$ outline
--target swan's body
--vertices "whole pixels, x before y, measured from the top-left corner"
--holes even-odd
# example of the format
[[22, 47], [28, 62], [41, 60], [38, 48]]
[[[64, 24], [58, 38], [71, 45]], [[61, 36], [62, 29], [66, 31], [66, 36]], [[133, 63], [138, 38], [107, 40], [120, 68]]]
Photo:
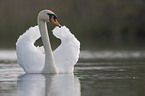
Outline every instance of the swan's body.
[[[28, 30], [22, 35], [18, 38], [16, 45], [16, 49], [18, 60], [19, 65], [23, 68], [26, 73], [69, 73], [73, 72], [74, 66], [77, 62], [79, 57], [80, 49], [80, 44], [79, 42], [69, 30], [69, 29], [64, 26], [60, 28], [58, 27], [57, 27], [53, 30], [53, 34], [58, 38], [62, 41], [61, 42], [60, 46], [53, 51], [55, 52], [52, 52], [51, 47], [49, 40], [49, 36], [48, 36], [46, 24], [45, 22], [41, 22], [39, 19], [41, 16], [41, 13], [39, 18], [38, 16], [38, 22], [38, 26], [32, 27]], [[42, 47], [38, 47], [34, 46], [35, 41], [40, 38], [41, 36], [42, 38], [44, 48]], [[43, 16], [45, 17], [43, 14], [45, 13], [45, 11], [42, 15]], [[47, 10], [50, 12], [52, 11]], [[40, 24], [43, 23], [45, 24]]]

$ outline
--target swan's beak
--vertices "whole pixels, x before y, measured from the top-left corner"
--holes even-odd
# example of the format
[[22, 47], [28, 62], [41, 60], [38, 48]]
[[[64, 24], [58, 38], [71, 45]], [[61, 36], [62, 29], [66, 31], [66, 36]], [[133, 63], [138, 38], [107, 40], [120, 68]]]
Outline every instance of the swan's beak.
[[60, 27], [61, 26], [58, 22], [56, 18], [54, 21], [54, 16], [51, 16], [53, 17], [49, 20], [52, 22], [56, 25]]

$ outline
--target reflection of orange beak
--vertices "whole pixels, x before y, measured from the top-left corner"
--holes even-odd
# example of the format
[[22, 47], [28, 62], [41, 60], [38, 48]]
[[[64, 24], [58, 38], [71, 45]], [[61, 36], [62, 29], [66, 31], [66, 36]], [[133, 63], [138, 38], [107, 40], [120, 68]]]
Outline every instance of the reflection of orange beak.
[[54, 16], [52, 16], [50, 20], [52, 22], [56, 25], [58, 26], [62, 26], [58, 23], [57, 19], [54, 20]]

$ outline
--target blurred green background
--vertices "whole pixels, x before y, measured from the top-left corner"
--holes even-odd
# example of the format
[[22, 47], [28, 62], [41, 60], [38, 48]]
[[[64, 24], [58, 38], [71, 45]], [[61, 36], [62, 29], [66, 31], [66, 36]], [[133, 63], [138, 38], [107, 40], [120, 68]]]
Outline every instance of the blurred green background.
[[[145, 38], [145, 0], [0, 0], [0, 48], [4, 48], [13, 49], [15, 48], [15, 43], [18, 37], [26, 31], [29, 27], [34, 26], [37, 24], [37, 16], [39, 12], [40, 11], [44, 9], [49, 9], [53, 11], [57, 14], [59, 23], [62, 25], [66, 25], [76, 37], [80, 40], [82, 49], [88, 49], [93, 48], [91, 49], [104, 48], [126, 48], [130, 47], [134, 48], [136, 47], [145, 48], [144, 46]], [[54, 25], [49, 23], [48, 28], [49, 26], [49, 31], [51, 39], [52, 45], [54, 48], [61, 42], [58, 40], [54, 37], [53, 36], [50, 31], [55, 27]], [[37, 42], [40, 43], [40, 41]]]

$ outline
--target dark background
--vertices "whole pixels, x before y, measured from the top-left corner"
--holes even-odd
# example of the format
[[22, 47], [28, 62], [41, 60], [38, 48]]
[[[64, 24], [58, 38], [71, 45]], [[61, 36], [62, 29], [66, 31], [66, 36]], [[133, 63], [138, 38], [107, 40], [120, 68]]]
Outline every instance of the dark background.
[[[82, 49], [88, 49], [93, 48], [91, 49], [108, 48], [106, 49], [113, 48], [121, 48], [119, 49], [128, 48], [145, 48], [144, 46], [145, 38], [145, 0], [0, 0], [0, 48], [4, 48], [13, 49], [15, 48], [15, 43], [18, 37], [26, 31], [29, 27], [34, 26], [37, 24], [37, 16], [39, 12], [40, 11], [44, 9], [49, 9], [53, 11], [57, 14], [59, 23], [62, 25], [66, 25], [76, 37], [80, 40]], [[56, 26], [52, 24], [48, 24], [51, 41], [53, 48], [55, 48], [61, 42], [55, 38], [51, 33], [51, 30]], [[40, 42], [42, 41], [38, 41], [38, 45]]]

